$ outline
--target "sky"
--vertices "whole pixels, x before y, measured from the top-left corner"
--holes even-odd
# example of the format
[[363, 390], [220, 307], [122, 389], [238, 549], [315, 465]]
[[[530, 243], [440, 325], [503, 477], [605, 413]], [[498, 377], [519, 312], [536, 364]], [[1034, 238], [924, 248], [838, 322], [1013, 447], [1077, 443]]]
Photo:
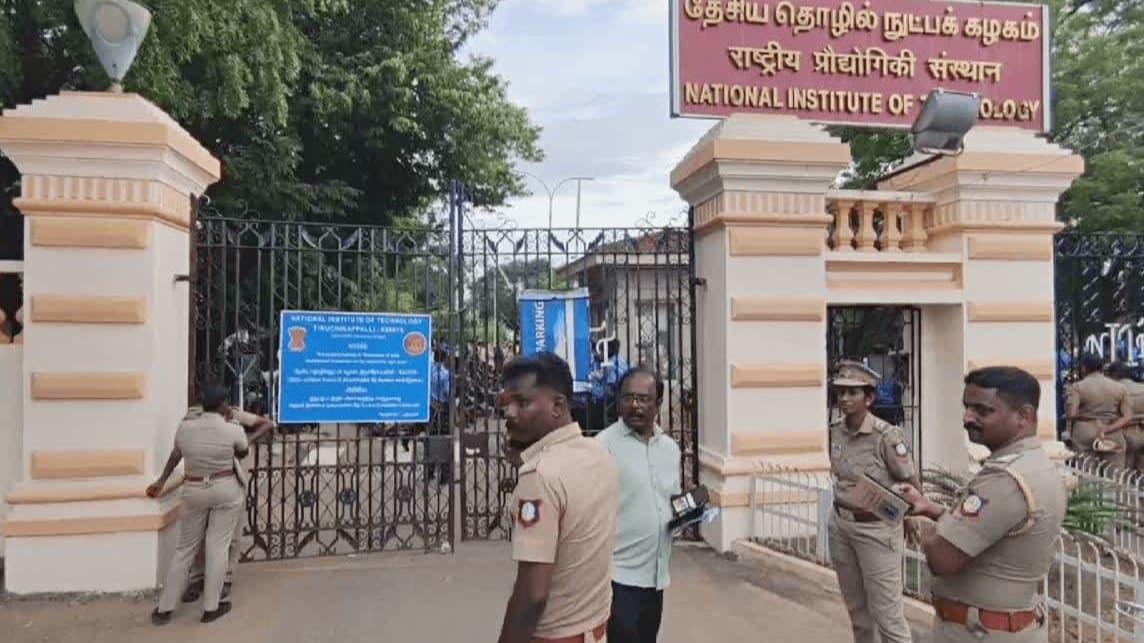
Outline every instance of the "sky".
[[[669, 118], [669, 77], [668, 2], [664, 0], [503, 0], [492, 16], [488, 28], [468, 43], [467, 52], [495, 59], [495, 72], [507, 81], [509, 100], [528, 109], [532, 121], [543, 128], [540, 143], [546, 158], [540, 163], [519, 163], [518, 169], [535, 175], [552, 187], [566, 177], [593, 177], [594, 181], [581, 183], [581, 226], [600, 227], [681, 222], [686, 205], [669, 186], [669, 172], [714, 121]], [[519, 227], [547, 227], [549, 196], [536, 178], [524, 177], [532, 196], [514, 199], [497, 212], [514, 220]], [[553, 227], [574, 227], [576, 216], [576, 181], [569, 181], [560, 187], [553, 202]], [[476, 214], [477, 224], [493, 224], [499, 220], [495, 214]]]

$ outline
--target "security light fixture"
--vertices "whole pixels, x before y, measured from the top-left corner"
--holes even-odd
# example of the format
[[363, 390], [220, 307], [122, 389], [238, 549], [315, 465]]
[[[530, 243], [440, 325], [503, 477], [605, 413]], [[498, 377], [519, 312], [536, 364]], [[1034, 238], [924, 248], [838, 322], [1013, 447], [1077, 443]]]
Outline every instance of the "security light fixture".
[[122, 81], [133, 63], [139, 48], [149, 28], [152, 16], [146, 8], [129, 0], [75, 0], [75, 10], [81, 26], [91, 42], [99, 60], [112, 82], [110, 90], [114, 92], [122, 92]]
[[918, 116], [911, 129], [914, 149], [918, 153], [944, 155], [959, 155], [963, 150], [963, 138], [977, 122], [982, 98], [977, 93], [959, 92], [940, 89], [934, 89], [927, 97]]

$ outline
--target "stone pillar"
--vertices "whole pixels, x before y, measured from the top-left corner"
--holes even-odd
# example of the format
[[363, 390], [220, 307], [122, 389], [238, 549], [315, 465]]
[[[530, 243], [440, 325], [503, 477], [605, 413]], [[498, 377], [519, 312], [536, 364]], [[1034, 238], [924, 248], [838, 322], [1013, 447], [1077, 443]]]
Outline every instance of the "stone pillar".
[[220, 177], [220, 163], [162, 110], [135, 94], [67, 92], [5, 111], [0, 121], [0, 147], [22, 173], [21, 196], [14, 202], [26, 218], [25, 242], [22, 478], [6, 498], [13, 508], [6, 522], [6, 589], [13, 593], [140, 590], [155, 587], [173, 546], [178, 503], [174, 493], [152, 501], [143, 490], [162, 468], [178, 421], [186, 408], [189, 284], [177, 278], [189, 269], [188, 232], [191, 196], [200, 194]]
[[[1056, 219], [1056, 206], [1060, 195], [1084, 170], [1083, 158], [1026, 131], [1013, 128], [976, 127], [965, 140], [965, 153], [955, 157], [942, 157], [910, 166], [880, 183], [880, 189], [929, 192], [938, 198], [930, 220], [925, 222], [929, 250], [956, 254], [962, 258], [964, 302], [961, 313], [964, 323], [963, 349], [964, 371], [987, 365], [1016, 365], [1030, 371], [1043, 382], [1039, 432], [1050, 451], [1059, 454], [1064, 447], [1056, 441], [1055, 424], [1056, 416], [1053, 234], [1063, 226]], [[942, 439], [959, 432], [963, 442], [959, 415], [946, 413], [925, 424], [925, 431], [936, 436], [926, 444], [947, 443]], [[927, 364], [926, 379], [934, 373]]]
[[711, 128], [671, 173], [672, 186], [694, 207], [696, 275], [703, 281], [697, 292], [698, 342], [700, 477], [722, 510], [719, 520], [703, 529], [704, 538], [721, 552], [749, 533], [748, 508], [749, 475], [760, 459], [809, 471], [828, 469], [825, 349], [826, 278], [824, 253], [831, 217], [825, 209], [825, 192], [850, 160], [849, 148], [815, 126], [792, 117], [735, 115]]

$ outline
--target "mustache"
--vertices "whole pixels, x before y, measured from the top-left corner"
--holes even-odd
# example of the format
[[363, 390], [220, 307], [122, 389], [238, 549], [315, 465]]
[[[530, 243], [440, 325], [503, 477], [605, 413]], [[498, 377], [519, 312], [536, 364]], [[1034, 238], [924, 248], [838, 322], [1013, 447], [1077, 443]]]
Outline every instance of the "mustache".
[[963, 429], [969, 430], [982, 431], [983, 429], [978, 423], [968, 422], [963, 424]]

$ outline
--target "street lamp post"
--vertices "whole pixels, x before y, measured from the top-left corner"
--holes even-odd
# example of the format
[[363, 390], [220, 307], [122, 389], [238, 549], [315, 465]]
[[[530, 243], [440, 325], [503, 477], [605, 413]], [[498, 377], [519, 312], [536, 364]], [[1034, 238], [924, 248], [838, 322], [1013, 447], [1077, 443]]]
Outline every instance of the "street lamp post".
[[578, 231], [580, 224], [580, 186], [583, 181], [592, 181], [594, 177], [568, 177], [560, 180], [551, 190], [544, 180], [534, 174], [527, 172], [521, 173], [536, 180], [543, 186], [548, 196], [548, 225], [547, 229], [548, 237], [549, 286], [551, 289], [554, 279], [554, 268], [552, 260], [553, 224], [553, 205], [555, 196], [560, 187], [566, 183], [573, 181], [577, 181], [577, 206], [575, 227]]
[[553, 226], [553, 208], [554, 198], [558, 190], [566, 183], [573, 181], [577, 181], [577, 197], [576, 220], [575, 226], [578, 230], [580, 226], [580, 199], [582, 182], [587, 181], [594, 181], [593, 177], [580, 176], [568, 177], [563, 179], [556, 183], [554, 187], [550, 189], [547, 183], [542, 179], [536, 175], [528, 172], [522, 172], [522, 174], [531, 177], [541, 184], [548, 196], [548, 229], [551, 233]]

